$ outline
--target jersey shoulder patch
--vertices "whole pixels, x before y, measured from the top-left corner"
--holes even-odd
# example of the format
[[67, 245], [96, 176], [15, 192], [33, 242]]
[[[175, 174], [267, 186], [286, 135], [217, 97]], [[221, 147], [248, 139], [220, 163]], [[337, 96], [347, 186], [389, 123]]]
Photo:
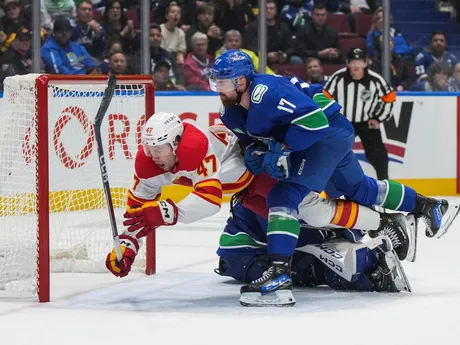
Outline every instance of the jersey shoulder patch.
[[179, 170], [192, 171], [196, 170], [205, 157], [209, 149], [209, 140], [207, 136], [200, 130], [196, 127], [188, 123], [184, 123], [184, 133], [181, 139], [178, 147], [176, 152], [178, 161]]
[[237, 106], [226, 108], [222, 106], [220, 115], [222, 121], [225, 126], [235, 133], [243, 135], [247, 135], [246, 131], [242, 122], [244, 116], [240, 107], [235, 107]]
[[147, 179], [167, 173], [157, 165], [150, 157], [146, 156], [146, 155], [142, 146], [138, 150], [135, 160], [135, 172], [138, 178]]

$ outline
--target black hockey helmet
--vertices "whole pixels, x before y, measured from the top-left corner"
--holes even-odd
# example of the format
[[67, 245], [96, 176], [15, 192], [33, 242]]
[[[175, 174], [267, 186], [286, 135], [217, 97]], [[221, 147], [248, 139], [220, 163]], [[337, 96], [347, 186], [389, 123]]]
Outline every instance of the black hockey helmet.
[[347, 64], [348, 64], [353, 60], [361, 60], [365, 62], [365, 63], [367, 67], [368, 61], [368, 56], [366, 52], [363, 49], [359, 48], [352, 48], [348, 51], [347, 60]]
[[348, 55], [348, 59], [349, 61], [354, 60], [362, 60], [366, 61], [367, 59], [367, 55], [365, 51], [363, 49], [359, 48], [353, 48], [349, 50]]

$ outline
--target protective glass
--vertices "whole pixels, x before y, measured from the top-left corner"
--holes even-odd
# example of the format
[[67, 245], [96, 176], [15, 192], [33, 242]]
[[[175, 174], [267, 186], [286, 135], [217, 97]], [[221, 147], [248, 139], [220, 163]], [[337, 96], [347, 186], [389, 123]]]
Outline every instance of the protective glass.
[[173, 153], [173, 150], [170, 144], [166, 144], [157, 146], [149, 146], [144, 144], [143, 147], [145, 154], [149, 157], [162, 157], [167, 156]]
[[214, 77], [216, 76], [211, 76], [209, 79], [209, 83], [211, 90], [216, 92], [223, 93], [229, 92], [234, 90], [237, 88], [236, 87], [232, 79], [218, 79]]

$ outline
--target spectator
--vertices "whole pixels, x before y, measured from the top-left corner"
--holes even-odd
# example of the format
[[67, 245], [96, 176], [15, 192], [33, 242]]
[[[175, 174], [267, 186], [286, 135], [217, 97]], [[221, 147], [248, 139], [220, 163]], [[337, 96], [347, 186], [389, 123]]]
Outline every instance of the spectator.
[[[319, 2], [318, 0], [286, 0], [282, 1], [285, 5], [282, 7], [280, 15], [281, 19], [288, 24], [291, 28], [295, 30], [297, 28], [305, 25], [306, 19], [310, 19], [312, 12], [314, 4]], [[338, 11], [340, 6], [341, 0], [322, 0], [320, 2], [325, 4], [326, 9], [329, 13], [333, 13]]]
[[310, 84], [320, 84], [324, 86], [327, 82], [328, 78], [327, 76], [324, 76], [323, 69], [320, 60], [317, 58], [311, 57], [306, 60], [305, 65], [307, 78], [306, 82]]
[[342, 0], [339, 11], [348, 14], [371, 14], [375, 12], [378, 8], [378, 4], [376, 0]]
[[424, 91], [433, 92], [440, 92], [438, 91], [445, 92], [450, 91], [448, 83], [450, 72], [450, 68], [444, 64], [439, 62], [435, 62], [431, 67], [429, 71], [428, 75], [424, 83]]
[[129, 68], [125, 54], [121, 52], [114, 52], [109, 58], [109, 73], [112, 74], [122, 75], [123, 74], [133, 74], [132, 70]]
[[448, 85], [449, 91], [456, 92], [460, 92], [460, 63], [456, 63], [454, 68], [453, 75], [449, 78], [448, 83]]
[[159, 0], [157, 5], [154, 10], [155, 14], [156, 22], [161, 24], [166, 22], [166, 16], [167, 10], [171, 3], [176, 3], [181, 9], [181, 13], [184, 14], [179, 22], [178, 26], [182, 28], [185, 32], [191, 25], [195, 25], [197, 21], [197, 11], [198, 3], [197, 1], [181, 0]]
[[76, 8], [74, 0], [41, 0], [41, 24], [46, 30], [51, 31], [53, 24], [54, 20], [59, 17], [66, 17], [72, 20], [76, 18]]
[[240, 33], [244, 33], [245, 28], [250, 19], [254, 19], [254, 17], [250, 11], [250, 9], [245, 1], [239, 0], [216, 0], [214, 2], [216, 6], [215, 17], [215, 21], [217, 26], [224, 32], [234, 29], [239, 31]]
[[[290, 30], [287, 24], [278, 19], [277, 18], [277, 4], [272, 0], [267, 0], [266, 3], [267, 31], [267, 60], [269, 65], [286, 63], [288, 59], [294, 52], [294, 44]], [[254, 21], [248, 25], [244, 38], [245, 48], [252, 51], [258, 51], [258, 21]], [[301, 62], [300, 58], [295, 59], [295, 56], [289, 63], [297, 63]]]
[[122, 47], [122, 42], [116, 39], [109, 42], [105, 53], [104, 54], [105, 57], [103, 61], [99, 66], [102, 73], [103, 74], [108, 74], [109, 72], [109, 59], [112, 54], [116, 52], [123, 52]]
[[166, 14], [166, 23], [161, 24], [161, 32], [160, 32], [162, 39], [161, 47], [166, 50], [173, 53], [178, 64], [182, 65], [184, 63], [185, 55], [186, 51], [187, 51], [186, 47], [185, 32], [181, 29], [177, 27], [179, 22], [181, 18], [181, 8], [177, 5], [173, 4], [168, 7]]
[[191, 42], [192, 52], [187, 55], [184, 66], [184, 72], [187, 89], [191, 89], [210, 90], [209, 82], [208, 82], [212, 67], [214, 63], [214, 59], [208, 55], [208, 36], [201, 32], [196, 32], [192, 37]]
[[[369, 55], [373, 57], [376, 55], [375, 46], [378, 42], [378, 37], [382, 35], [383, 29], [383, 9], [384, 8], [380, 7], [374, 12], [371, 27], [366, 39], [366, 43], [368, 50]], [[413, 49], [407, 42], [401, 33], [396, 31], [392, 26], [392, 18], [390, 18], [390, 34], [393, 40], [394, 49], [395, 53], [406, 58], [413, 59], [414, 52]]]
[[104, 52], [107, 41], [106, 35], [102, 27], [93, 17], [93, 8], [90, 0], [82, 0], [77, 7], [77, 20], [72, 32], [71, 40], [76, 42], [85, 47], [89, 54], [94, 57], [99, 58], [102, 54]]
[[430, 68], [436, 61], [447, 66], [451, 68], [455, 65], [457, 61], [457, 57], [446, 50], [447, 43], [446, 42], [446, 36], [444, 32], [440, 31], [436, 31], [432, 33], [430, 45], [423, 51], [417, 55], [415, 63], [415, 71], [418, 81], [422, 81], [426, 78]]
[[179, 91], [175, 86], [170, 80], [169, 76], [171, 67], [168, 62], [164, 61], [160, 61], [155, 65], [153, 73], [153, 78], [155, 85], [155, 91]]
[[[238, 49], [244, 52], [249, 55], [254, 65], [256, 72], [260, 74], [259, 67], [259, 59], [256, 53], [252, 51], [246, 49], [242, 49], [242, 38], [240, 32], [236, 30], [230, 30], [226, 32], [225, 37], [224, 46], [220, 50], [216, 52], [216, 58], [224, 52], [224, 51], [234, 49]], [[267, 66], [265, 73], [268, 74], [274, 74], [273, 70]]]
[[325, 5], [321, 3], [317, 3], [313, 6], [312, 17], [312, 21], [307, 23], [304, 27], [300, 27], [297, 31], [297, 55], [304, 59], [311, 57], [318, 57], [322, 63], [341, 63], [343, 60], [340, 50], [338, 35], [337, 31], [332, 27], [326, 24], [327, 18], [327, 11]]
[[150, 46], [150, 50], [151, 72], [153, 75], [155, 68], [156, 64], [160, 62], [167, 62], [169, 66], [168, 71], [170, 74], [168, 79], [173, 83], [178, 84], [176, 89], [185, 89], [182, 85], [186, 84], [185, 83], [184, 77], [182, 69], [178, 67], [175, 56], [171, 53], [161, 47], [162, 39], [161, 31], [160, 27], [156, 24], [152, 24], [150, 30], [150, 40], [149, 38]]
[[[3, 7], [5, 10], [6, 16], [0, 20], [0, 45], [1, 43], [0, 51], [4, 53], [8, 50], [11, 44], [16, 38], [16, 34], [23, 31], [23, 29], [31, 30], [31, 22], [28, 15], [25, 13], [23, 8], [19, 0], [7, 0], [3, 3]], [[43, 39], [43, 34], [46, 30], [42, 30], [41, 35]]]
[[3, 82], [6, 77], [16, 75], [24, 75], [32, 72], [31, 45], [31, 34], [29, 30], [24, 27], [18, 34], [14, 33], [15, 39], [12, 41], [10, 49], [0, 57], [0, 63], [1, 67], [0, 72], [0, 80], [1, 90], [3, 90]]
[[[394, 52], [393, 40], [391, 38], [389, 43], [391, 52], [391, 61], [390, 59], [391, 67], [391, 85], [396, 91], [400, 91], [409, 90], [412, 85], [414, 81], [413, 70], [413, 63], [403, 58]], [[379, 38], [378, 45], [376, 45], [376, 49], [377, 53], [373, 59], [370, 68], [375, 72], [381, 75], [382, 70], [381, 69], [382, 62], [380, 58], [382, 54], [382, 45], [383, 35], [380, 35]]]
[[23, 28], [31, 30], [31, 22], [29, 18], [25, 14], [22, 6], [20, 0], [7, 0], [3, 2], [3, 8], [7, 16], [1, 19], [1, 24], [2, 32], [4, 33], [2, 40], [8, 35], [12, 33], [17, 33], [21, 32]]
[[108, 4], [105, 8], [104, 14], [102, 22], [102, 26], [109, 40], [118, 39], [122, 41], [123, 45], [123, 51], [128, 54], [134, 54], [139, 48], [140, 44], [140, 40], [136, 37], [136, 33], [134, 29], [134, 24], [133, 20], [127, 20], [123, 13], [122, 3], [118, 0], [110, 0]]
[[45, 63], [46, 70], [51, 73], [58, 74], [85, 74], [87, 69], [96, 65], [93, 59], [88, 53], [84, 47], [77, 43], [69, 40], [72, 32], [72, 27], [68, 19], [63, 17], [59, 17], [54, 21], [53, 33], [47, 40], [40, 50]]
[[198, 8], [198, 21], [196, 25], [190, 27], [186, 34], [187, 40], [187, 48], [189, 52], [191, 49], [191, 39], [193, 35], [197, 32], [201, 32], [207, 35], [208, 39], [208, 55], [214, 56], [216, 52], [223, 44], [223, 33], [219, 27], [214, 23], [214, 7], [210, 5], [205, 4]]

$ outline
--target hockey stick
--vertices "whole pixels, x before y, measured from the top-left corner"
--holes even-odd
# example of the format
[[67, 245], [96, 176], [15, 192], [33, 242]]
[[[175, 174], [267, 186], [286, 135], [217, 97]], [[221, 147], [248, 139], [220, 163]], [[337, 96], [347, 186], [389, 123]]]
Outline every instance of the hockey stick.
[[97, 143], [98, 159], [103, 185], [111, 227], [114, 246], [118, 261], [120, 261], [123, 257], [121, 250], [113, 205], [110, 188], [107, 169], [106, 167], [104, 153], [101, 135], [101, 124], [109, 107], [115, 91], [116, 85], [116, 76], [111, 74], [108, 81], [108, 85], [105, 89], [100, 105], [93, 123], [95, 132], [95, 138]]

